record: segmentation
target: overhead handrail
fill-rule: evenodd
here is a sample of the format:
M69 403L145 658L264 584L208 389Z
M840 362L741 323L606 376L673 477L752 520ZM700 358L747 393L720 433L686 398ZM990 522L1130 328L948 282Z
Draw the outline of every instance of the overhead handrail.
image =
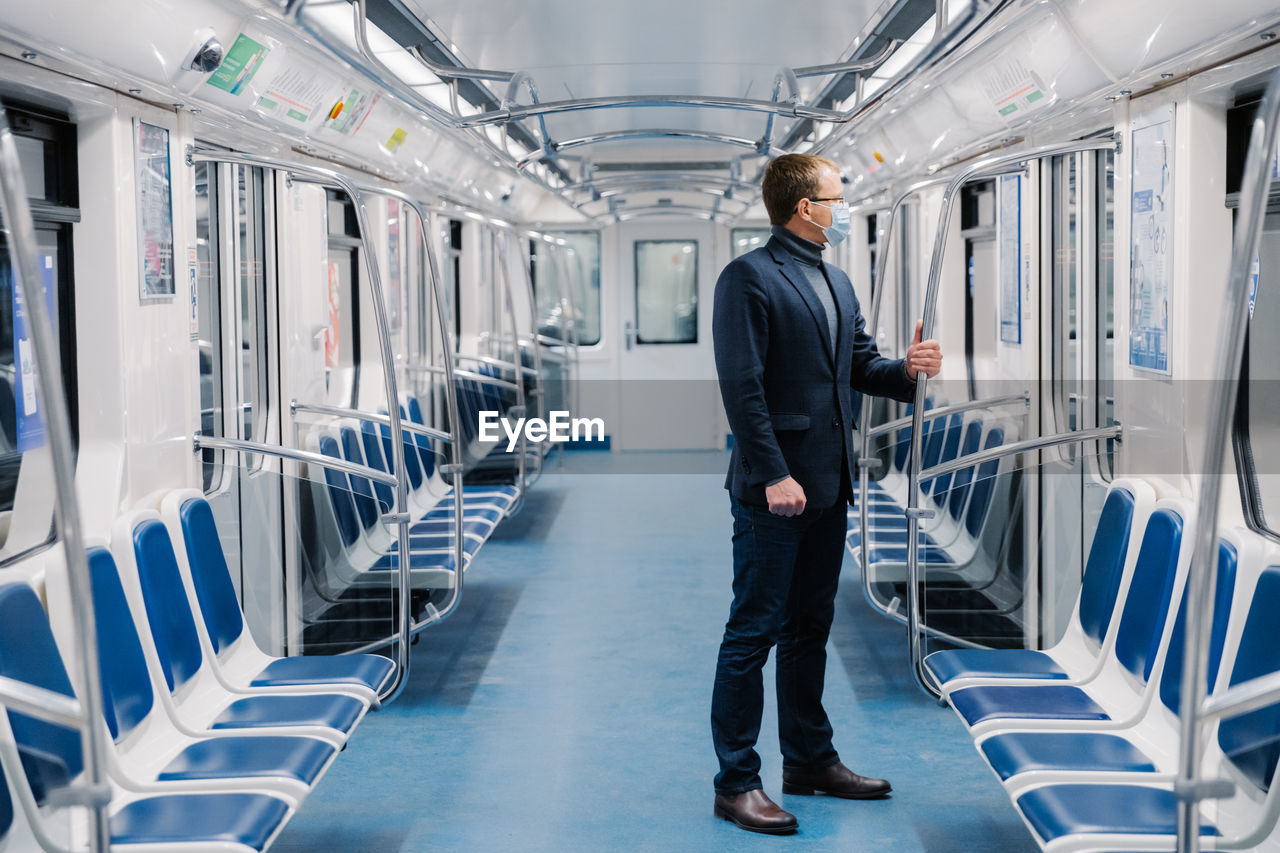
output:
M1023 453L1039 451L1053 447L1096 440L1123 440L1123 425L1117 424L1111 426L1071 431L993 447L938 464L920 472L920 480L931 480L954 472Z
M397 406L390 403L399 400L386 306L384 302L377 253L367 244L372 233L362 187L337 171L313 165L296 163L260 155L188 146L186 160L189 166L197 162L218 163L267 168L283 172L294 180L335 187L345 192L352 200L362 243L366 244L366 251L360 252L367 270L368 295L374 311L378 342L382 363L384 384L389 403L392 457L395 468L395 513L399 554L410 553L407 468L405 464L402 425ZM410 578L406 560L399 560L396 571L400 595L398 624L402 626L400 639L395 643L398 658L396 677L379 698L384 702L393 701L404 688L410 667L408 637L411 618L410 605Z
M351 475L363 477L381 484L395 487L397 478L392 474L361 464L311 451L300 450L279 445L247 440L208 436L198 434L193 437L193 452L204 450L221 450L242 453L254 453L325 468Z
M1007 166L1055 156L1090 151L1114 150L1115 140L1107 138L1071 141L1067 143L1043 145L1012 154L1001 154L979 160L950 178L943 192L923 305L922 339L930 339L934 326L943 260L955 198L962 186L976 177ZM924 405L928 382L926 374L918 372L916 382L912 428L908 458L907 518L907 593L912 669L918 685L930 696L941 697L941 689L924 667L919 628L921 622L918 584L921 566L919 558L919 525L922 518L932 517L934 510L920 508L921 451Z
M293 400L290 404L291 414L302 412L327 415L369 422L386 426L390 426L390 416L324 404L303 403ZM453 442L453 436L446 432L416 423L402 421L402 429L407 432L447 443Z
M1253 121L1241 185L1241 197L1225 293L1216 364L1219 380L1212 383L1199 501L1187 587L1188 601L1207 602L1215 599L1218 515L1224 458L1236 405L1245 343L1249 325L1252 262L1258 250L1270 183L1270 164L1276 148L1280 115L1280 69L1274 72ZM1175 790L1179 793L1177 839L1178 853L1200 853L1199 801L1210 792L1198 780L1206 689L1205 683L1212 629L1211 620L1204 617L1205 607L1187 608L1181 689L1183 698L1180 720L1180 754ZM1210 707L1222 713L1234 703L1227 693Z
M110 829L106 806L110 799L103 725L104 703L101 686L96 624L88 563L75 480L75 453L67 404L62 387L62 368L37 258L38 246L17 148L5 107L0 102L0 217L9 236L12 276L27 316L27 329L31 341L37 398L43 417L54 482L55 529L64 547L71 607L75 622L74 641L81 685L80 713L73 726L81 732L84 757L84 800L90 808L86 842L90 851L106 851L110 845Z
M1019 402L1030 405L1030 392L1025 391L1020 393L976 400L930 409L924 413L923 420L930 421L959 413L982 409L997 408ZM868 432L868 438L874 438L911 425L913 421L912 415L900 418L880 424Z

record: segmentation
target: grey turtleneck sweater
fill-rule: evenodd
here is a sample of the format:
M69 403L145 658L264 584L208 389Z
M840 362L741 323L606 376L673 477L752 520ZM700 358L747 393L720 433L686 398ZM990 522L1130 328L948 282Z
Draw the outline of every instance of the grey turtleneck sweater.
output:
M830 336L830 345L834 354L839 328L839 314L829 280L825 270L821 255L825 245L813 242L799 236L782 226L773 225L770 232L798 262L809 286L823 307Z

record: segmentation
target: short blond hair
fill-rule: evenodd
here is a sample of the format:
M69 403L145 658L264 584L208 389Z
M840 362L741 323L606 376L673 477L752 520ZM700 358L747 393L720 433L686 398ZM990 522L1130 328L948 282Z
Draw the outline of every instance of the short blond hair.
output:
M823 168L829 168L839 174L839 169L834 162L818 156L806 154L785 154L774 159L767 165L762 182L762 198L772 224L783 225L792 218L801 199L815 197L819 192L819 185Z

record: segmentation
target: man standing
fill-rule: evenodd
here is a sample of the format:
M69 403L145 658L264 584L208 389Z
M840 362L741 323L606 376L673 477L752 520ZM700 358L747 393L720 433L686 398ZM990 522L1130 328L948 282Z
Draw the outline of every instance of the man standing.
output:
M867 332L849 277L821 259L825 245L841 243L850 233L850 217L838 168L829 160L809 155L783 155L770 162L765 172L761 191L773 228L768 244L730 262L716 284L713 325L714 349L721 392L735 442L726 482L733 515L734 598L719 653L712 700L712 734L721 769L715 780L715 814L749 831L794 833L798 822L763 793L756 748L763 707L762 667L775 643L779 734L784 762L783 793L823 793L853 799L880 798L891 791L888 781L858 776L842 764L832 743L832 728L822 704L827 644L844 547L846 508L852 495L852 421L860 391L911 401L918 372L933 378L942 366L938 342L920 340L920 325L904 360L882 358Z

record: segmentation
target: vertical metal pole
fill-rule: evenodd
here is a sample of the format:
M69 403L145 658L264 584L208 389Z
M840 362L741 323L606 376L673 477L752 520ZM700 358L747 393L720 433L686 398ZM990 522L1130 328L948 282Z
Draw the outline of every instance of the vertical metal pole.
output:
M538 416L544 418L549 416L543 379L541 345L539 337L536 295L523 249L517 245L528 301L531 330L530 338L533 351L533 369L535 373L534 394L537 398ZM509 232L503 232L502 244L504 276L507 280L509 294L514 286L511 282L510 268L511 258L510 236ZM518 328L516 334L515 355L517 382L520 387L524 388L524 371L523 356L520 350ZM543 465L543 453L538 453L537 477L541 476Z
M1202 463L1204 467L1187 593L1189 601L1206 604L1187 608L1181 693L1179 769L1175 789L1178 793L1178 853L1197 853L1200 849L1199 801L1202 793L1198 780L1202 732L1200 714L1206 691L1205 681L1212 627L1208 603L1213 601L1216 578L1216 532L1224 454L1236 405L1244 343L1249 321L1251 262L1258 249L1269 187L1269 167L1276 148L1278 118L1280 114L1280 71L1275 71L1253 122L1241 188L1242 196L1234 239L1218 344L1217 379L1213 382Z
M55 485L55 510L59 536L64 546L72 608L76 624L75 639L82 683L81 699L85 782L93 800L90 815L88 845L95 852L110 849L110 830L106 806L111 795L106 779L105 745L103 739L103 699L101 691L96 625L87 555L84 542L75 483L74 453L68 409L61 388L62 369L37 261L37 242L16 146L4 107L0 104L0 211L9 234L13 276L25 308L34 352L36 387L44 418Z
M523 370L523 363L518 324L515 313L512 288L505 256L505 240L500 240L496 230L490 229L489 233L491 249L496 253L502 251L504 256L499 259L505 299L506 314L511 323L512 359L516 367L517 405L522 417L529 417L527 402L524 391ZM527 444L523 428L520 432L518 448L519 457L518 466L519 494L510 511L514 514L523 506L527 487ZM538 347L536 321L532 339L532 346Z

